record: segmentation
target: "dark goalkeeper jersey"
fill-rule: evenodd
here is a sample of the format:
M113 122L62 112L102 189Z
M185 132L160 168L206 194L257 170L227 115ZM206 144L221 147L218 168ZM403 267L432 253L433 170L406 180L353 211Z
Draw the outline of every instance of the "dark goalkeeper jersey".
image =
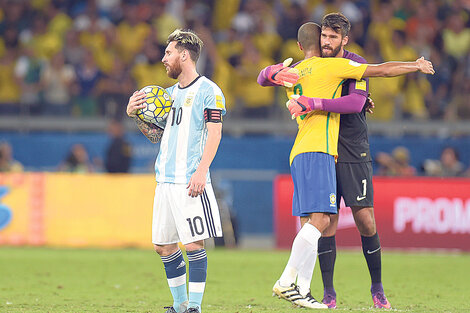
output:
M340 123L338 143L338 158L337 162L346 163L346 162L353 163L368 162L372 160L370 154L365 106L360 113L346 114L341 114L340 119ZM343 84L342 92L342 96L348 95L352 93L358 93L367 97L369 89L369 79L366 78L360 81L349 79ZM358 55L345 50L343 57L359 63L367 63L365 59Z

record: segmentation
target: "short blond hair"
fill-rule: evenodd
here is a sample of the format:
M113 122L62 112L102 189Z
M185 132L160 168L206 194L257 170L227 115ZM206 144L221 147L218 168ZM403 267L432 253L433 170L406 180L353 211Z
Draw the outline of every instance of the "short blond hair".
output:
M189 51L191 59L195 62L198 60L203 44L202 40L198 36L195 32L189 29L177 29L172 33L170 34L167 40L167 44L174 41L176 42L176 47L180 52L183 48Z

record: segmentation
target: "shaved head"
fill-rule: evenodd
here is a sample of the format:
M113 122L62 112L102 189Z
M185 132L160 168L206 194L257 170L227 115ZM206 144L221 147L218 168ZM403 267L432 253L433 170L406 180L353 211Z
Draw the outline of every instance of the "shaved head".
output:
M309 51L320 54L320 40L321 28L318 24L311 22L307 22L300 27L298 31L298 41L302 47L304 51Z

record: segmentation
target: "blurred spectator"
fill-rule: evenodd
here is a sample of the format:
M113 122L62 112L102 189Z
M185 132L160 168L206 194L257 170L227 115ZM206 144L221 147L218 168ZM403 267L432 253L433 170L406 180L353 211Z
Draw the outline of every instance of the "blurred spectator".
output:
M60 34L54 31L48 31L48 22L47 17L43 15L38 13L33 18L32 27L23 31L20 36L24 44L28 46L35 51L35 53L39 58L49 60L62 50L64 41Z
M279 18L277 26L278 26L277 31L283 40L293 39L297 39L297 33L299 28L306 20L305 12L302 7L298 2L292 1L283 8L285 9L281 11L281 15Z
M357 3L360 1L338 0L333 0L329 1L321 1L317 3L310 4L311 10L313 12L311 17L315 21L320 21L324 15L334 12L340 12L344 14L352 24L359 22L363 19L363 14L359 8L360 3Z
M74 102L75 102L74 110L75 115L88 116L95 115L97 109L96 106L96 86L102 74L96 65L95 61L91 52L87 51L82 62L76 65L76 67L77 95Z
M220 55L222 57L226 60L233 66L237 65L239 62L239 58L243 50L243 44L238 33L234 28L231 28L225 32L222 36L222 40L219 41L216 45L217 51ZM209 32L210 34L210 29Z
M273 64L273 60L262 56L248 36L244 43L244 50L241 56L240 64L235 68L237 75L237 93L244 106L244 116L249 118L253 117L264 118L272 113L272 105L274 101L274 88L261 88L257 82L257 78L260 71L267 66Z
M424 171L427 176L434 176L447 177L462 176L465 170L464 165L460 162L459 157L457 150L452 147L445 147L441 153L440 160L434 160L428 159L424 161L423 166Z
M392 41L385 43L383 43L382 50L383 55L385 60L388 61L394 60L397 61L412 61L417 60L418 56L416 52L413 48L407 41L407 35L404 31L400 30L395 30L392 34Z
M337 7L339 12L343 12L345 16L349 19L351 23L355 24L356 23L361 22L364 17L360 9L356 3L354 3L359 1L341 0L335 0L334 2Z
M95 3L97 9L101 17L102 16L103 16L112 21L116 21L122 18L122 5L121 7L122 0L96 0Z
M255 1L257 5L253 7L255 15L255 27L254 31L252 35L252 39L253 43L260 52L263 57L272 59L277 56L276 53L279 49L282 43L282 39L280 35L276 32L276 22L270 13L270 8L265 2L261 1Z
M226 109L232 112L236 109L234 105L235 103L234 96L235 90L234 85L231 80L234 74L234 67L229 62L228 57L221 56L221 50L216 45L209 28L200 25L196 30L204 44L204 48L206 49L208 57L213 63L214 71L212 77L213 81L222 89L226 100ZM232 29L228 31L231 35L236 33ZM241 46L243 44L239 42Z
M388 59L392 56L394 43L393 40L394 32L398 30L402 30L405 28L405 24L403 20L394 16L394 9L391 1L381 1L377 8L372 15L372 19L371 23L369 27L369 35L374 39L378 41L380 51L384 59L387 61L393 59ZM396 37L396 38L400 40L400 37ZM403 43L400 44L403 46Z
M166 42L168 35L172 33L176 28L182 28L184 25L179 21L177 17L170 14L165 9L165 5L162 3L155 4L153 3L148 5L148 11L150 15L152 26L153 26L151 31L155 32L154 37L157 41L159 45L163 45L166 46ZM177 2L176 0L171 2Z
M105 168L108 173L125 173L129 172L132 154L132 149L130 145L124 137L124 130L122 124L118 121L111 121L108 127L108 133L110 137L111 141L107 149L106 153L105 164Z
M427 78L417 73L413 73L405 76L404 85L404 91L405 95L404 102L402 108L402 113L405 118L425 119L428 117L428 113L426 105L426 101L429 96L431 90L431 86Z
M20 84L18 79L15 75L15 50L11 49L7 49L3 57L0 57L0 114L18 114L20 110L19 106L20 94L21 91L19 87Z
M115 58L112 70L109 74L105 74L98 84L97 89L99 96L99 112L106 117L117 119L122 118L125 112L125 108L129 96L134 90L134 84L129 73L129 69L121 62L119 58Z
M394 117L400 119L404 113L409 117L417 117L421 118L426 117L425 106L423 98L425 96L423 92L428 91L425 85L429 82L416 79L409 79L409 75L396 77L386 78L387 85L395 85L396 90L398 91L394 98L395 105L395 109ZM385 61L389 61L393 60L398 61L412 61L417 60L418 56L411 45L406 42L406 33L401 30L394 30L392 33L392 39L388 42L382 42L381 50ZM407 81L412 84L409 86L407 85ZM415 104L414 100L421 101ZM412 102L407 103L407 99ZM405 94L403 94L404 88L405 90Z
M25 47L23 50L23 55L20 56L15 67L15 75L21 88L20 103L23 109L30 114L37 115L41 113L40 98L41 87L39 83L40 81L40 76L43 65L41 61L36 56L31 48Z
M59 167L59 171L69 172L76 173L89 173L94 172L94 167L89 159L88 153L85 148L82 144L76 144L72 146L72 147L69 153L66 158Z
M45 10L45 14L48 21L48 31L55 34L61 38L65 38L64 37L67 31L71 28L72 24L72 20L70 16L65 12L60 11L59 6L53 1L51 1Z
M409 165L409 151L405 147L399 146L393 150L391 155L383 152L378 153L375 159L379 166L378 173L376 174L383 176L403 176L407 177L416 175L416 170L413 166Z
M17 49L18 47L19 39L19 35L18 30L11 27L10 27L6 29L3 36L3 43L6 49L12 48L13 49Z
M41 73L40 85L43 89L43 93L45 102L45 111L50 115L67 115L70 113L71 105L72 93L76 93L74 91L76 76L75 72L72 66L66 63L62 52L59 52L53 57L51 61L46 63Z
M442 33L444 47L444 51L450 56L452 57L455 66L452 68L456 68L457 63L462 60L463 57L467 56L470 51L470 29L465 27L465 22L463 18L463 12L457 11L449 15L447 19L446 26Z
M92 51L95 60L100 70L105 73L111 73L113 65L117 53L116 50L117 41L116 36L116 28L111 25L107 19L99 18L94 11L91 11L88 15L83 14L78 17L75 22L75 26L78 32L79 42L82 46ZM68 38L74 42L75 38Z
M429 116L433 119L439 119L443 117L449 99L449 95L451 88L452 72L450 68L449 60L445 58L436 48L431 50L431 56L430 60L433 62L433 66L436 72L434 75L426 75L431 85L431 89L433 92L428 98L428 108Z
M8 29L16 30L20 32L28 27L28 19L31 12L26 11L26 4L21 1L1 1L0 5L2 9L2 18L0 21L0 35L4 36Z
M424 38L427 44L432 44L434 40L439 29L440 24L436 18L437 8L437 3L433 0L425 0L424 3L416 5L416 14L407 19L406 24L406 31L408 35L410 40L414 41Z
M136 59L136 63L131 71L133 79L135 80L137 88L139 89L149 85L157 85L166 88L175 84L176 80L169 78L166 72L166 69L161 61L162 57L160 50L161 48L156 41L156 39L151 40L147 40L145 44L142 52Z
M63 51L66 63L76 66L81 63L84 58L86 51L85 46L80 43L80 39L79 32L73 29L65 34L65 43Z
M21 172L23 171L23 167L21 163L13 159L13 154L12 149L10 144L6 142L1 142L0 145L0 172Z
M392 120L395 114L395 102L401 91L399 87L399 80L379 77L370 79L370 85L371 97L374 101L376 105L373 114L367 117L373 120L378 120L387 121ZM373 51L378 51L378 42L370 37L366 42L364 52L364 57L368 63L379 63L383 61L378 53Z
M470 77L464 77L463 75L459 75L460 79L456 79L454 86L455 91L447 106L444 118L451 121L458 120L466 120L470 119L470 97L469 99L470 91Z
M100 35L101 39L98 45L92 50L94 58L99 68L102 72L106 74L110 74L113 70L114 65L118 56L116 45L116 28L110 27L103 30Z
M359 22L356 23L351 25L351 28L348 37L347 51L349 51L355 53L359 55L365 55L364 47L366 40L366 38L364 32L364 24L363 24ZM374 50L369 52L374 53Z
M226 0L224 1L215 1L214 6L214 11L212 15L212 27L216 33L217 32L225 31L230 29L233 18L238 12L240 3L240 0Z
M140 10L138 5L128 1L125 5L124 12L125 17L117 26L117 46L120 58L122 59L125 64L131 63L134 57L142 48L146 38L150 32L150 26L144 20L145 14L144 16L145 10Z
M255 26L255 22L254 17L251 13L250 10L250 5L249 1L247 1L241 6L241 10L233 17L232 22L232 27L237 33L241 35L245 35L250 33L254 31Z

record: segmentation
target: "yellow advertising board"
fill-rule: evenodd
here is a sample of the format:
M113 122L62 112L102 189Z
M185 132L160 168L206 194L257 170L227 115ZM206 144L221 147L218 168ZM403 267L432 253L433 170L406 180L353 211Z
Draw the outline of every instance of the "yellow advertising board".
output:
M33 173L22 173L20 174L0 174L0 187L7 189L7 193L0 199L0 204L11 211L11 219L7 225L2 225L0 220L0 244L15 245L43 245L61 247L151 247L151 225L154 190L156 185L154 175L108 174Z

